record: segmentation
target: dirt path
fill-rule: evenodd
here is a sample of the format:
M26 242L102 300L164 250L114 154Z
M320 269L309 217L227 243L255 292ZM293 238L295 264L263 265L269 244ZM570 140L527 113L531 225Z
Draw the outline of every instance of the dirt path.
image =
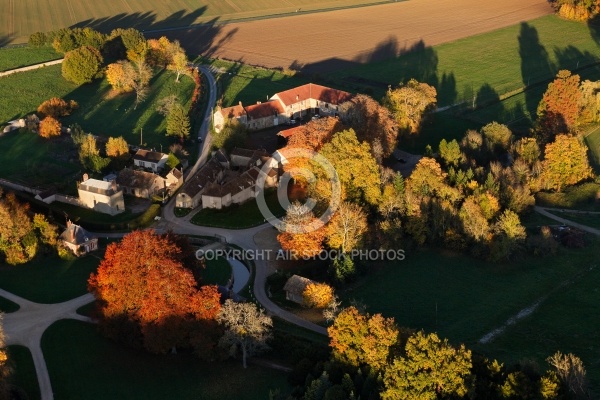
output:
M211 56L271 67L305 66L309 72L324 72L357 63L364 63L393 57L421 40L428 46L439 44L504 27L552 13L552 9L546 0L514 0L492 1L468 0L411 0L355 9L350 9L222 25L215 33L215 27L201 27L188 30L168 32L168 36L179 39L190 53L204 53L208 51Z

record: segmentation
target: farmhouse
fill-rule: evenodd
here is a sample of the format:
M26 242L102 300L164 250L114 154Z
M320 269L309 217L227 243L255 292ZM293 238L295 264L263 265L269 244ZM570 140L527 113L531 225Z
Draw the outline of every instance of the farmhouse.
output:
M247 115L246 111L242 105L240 100L239 104L231 107L219 109L214 113L213 118L213 122L214 128L216 132L220 132L224 127L226 122L230 120L237 120L240 124L246 125L247 121Z
M225 169L215 158L211 158L205 165L196 172L196 174L187 180L182 189L176 196L176 207L183 208L195 208L202 204L202 195L208 185L221 180Z
M150 199L155 195L162 194L167 195L172 193L180 187L183 182L183 175L181 171L177 169L172 169L165 177L151 172L142 171L126 168L119 172L116 182L123 190L124 194L142 198Z
M95 179L89 179L87 174L84 174L82 182L78 184L78 192L80 203L83 206L105 214L114 215L125 211L125 207L123 195L123 191L118 186L116 181L108 182Z
M292 275L287 281L283 289L286 293L286 299L300 304L304 303L303 293L308 285L315 282L307 278L296 275Z
M244 107L241 102L237 105L229 108L218 109L213 116L214 129L218 132L222 130L227 121L234 119L243 124L250 130L260 130L288 122L292 119L300 118L310 114L316 114L326 116L336 116L340 114L339 106L353 97L351 93L315 84L310 83L275 94L266 102Z
M98 249L98 239L80 226L75 224L68 220L66 230L61 233L59 240L76 255L79 256Z
M162 170L168 158L168 155L160 152L139 149L133 157L134 165L140 167L149 169L154 172L158 172Z

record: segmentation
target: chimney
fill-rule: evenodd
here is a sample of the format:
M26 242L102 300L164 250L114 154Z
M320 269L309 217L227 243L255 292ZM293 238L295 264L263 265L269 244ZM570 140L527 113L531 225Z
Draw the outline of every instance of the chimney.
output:
M71 223L70 219L67 219L66 224L67 229L69 229L72 223Z
M239 101L239 106L242 107L244 107L242 105L242 101Z
M89 179L89 175L86 173L84 173L83 176L83 182L87 181Z
M118 189L117 188L116 180L113 179L111 182L111 187L115 193Z
M69 229L70 241L73 242L75 241L75 226L70 226Z

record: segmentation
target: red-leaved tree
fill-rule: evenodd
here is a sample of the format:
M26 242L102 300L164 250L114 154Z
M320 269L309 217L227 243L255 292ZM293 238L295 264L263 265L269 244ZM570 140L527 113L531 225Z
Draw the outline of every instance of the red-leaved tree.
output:
M153 353L165 353L175 347L191 347L202 357L212 357L210 350L216 346L216 317L220 309L219 296L216 286L199 286L193 275L192 271L184 266L184 261L189 261L190 257L186 256L172 234L160 235L151 230L135 231L124 237L120 243L112 243L108 247L96 274L92 274L88 282L88 287L97 299L101 331L108 337L136 346L141 346Z

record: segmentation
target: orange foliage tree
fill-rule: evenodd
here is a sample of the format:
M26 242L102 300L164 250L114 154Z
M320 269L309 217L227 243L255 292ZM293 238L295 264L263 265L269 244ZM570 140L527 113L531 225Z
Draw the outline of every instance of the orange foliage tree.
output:
M317 308L321 309L325 308L330 304L333 299L334 291L332 287L324 283L309 283L306 287L303 292L303 299L305 305L311 308Z
M549 84L538 106L537 113L538 118L537 127L538 139L544 144L552 141L557 133L566 133L575 129L580 110L579 106L581 95L579 88L580 79L579 75L572 75L570 71L566 70L562 70L558 72L555 80Z
M151 230L135 231L124 237L120 243L113 243L108 246L104 257L96 273L92 274L88 282L88 287L97 299L101 328L104 334L113 339L124 341L132 345L142 346L149 351L155 353L166 353L169 349L177 347L193 347L200 356L207 356L208 350L216 346L215 321L220 309L219 296L216 286L199 286L193 275L192 271L184 266L184 260L189 260L190 256L177 245L177 239L172 234L160 235Z
M79 105L73 100L68 102L60 98L55 97L45 101L38 107L37 111L41 114L45 116L49 116L55 118L66 116L70 115L72 111L76 109Z
M293 134L289 137L287 145L289 147L296 147L305 148L311 150L318 151L323 145L331 140L333 134L343 130L343 127L341 123L337 118L326 117L311 121L294 129Z
M61 132L61 123L56 119L50 116L48 116L41 121L39 125L39 135L44 138L48 138L56 136L60 136Z
M345 364L357 367L365 364L371 367L376 371L382 370L387 364L390 353L390 348L398 343L399 331L394 322L394 318L385 318L380 314L372 315L362 314L354 307L350 307L341 311L328 331L333 358Z
M318 255L323 249L322 245L325 235L325 229L323 229L322 224L307 207L299 203L295 203L290 205L284 218L284 226L281 233L277 237L282 249L289 252L292 258L296 259L306 257L310 257Z

